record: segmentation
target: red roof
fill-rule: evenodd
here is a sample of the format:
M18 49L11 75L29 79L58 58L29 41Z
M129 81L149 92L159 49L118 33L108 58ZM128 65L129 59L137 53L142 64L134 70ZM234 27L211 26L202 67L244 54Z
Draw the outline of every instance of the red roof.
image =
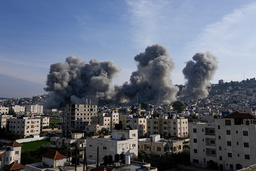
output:
M229 118L244 119L256 119L256 115L255 115L248 113L243 113L236 111L223 117L224 118Z
M42 155L42 157L53 159L53 160L57 160L67 158L67 156L62 155L62 154L55 150L49 150L48 152Z
M14 141L11 143L7 144L7 146L17 147L22 146L23 146L23 145L15 141Z
M23 165L15 162L11 163L13 164L7 165L4 167L4 171L11 171L24 169L26 167Z
M3 157L5 155L2 153L0 153L0 157Z

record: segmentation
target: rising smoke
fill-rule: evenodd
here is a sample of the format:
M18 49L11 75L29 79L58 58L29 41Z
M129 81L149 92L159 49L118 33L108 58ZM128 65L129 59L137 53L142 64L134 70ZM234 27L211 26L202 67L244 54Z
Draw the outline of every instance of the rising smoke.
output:
M93 100L94 103L97 99L95 98L99 95L106 99L111 99L114 95L114 87L111 86L112 79L114 75L120 71L120 68L116 66L113 62L100 62L96 60L91 60L88 64L80 59L82 58L70 57L66 58L66 62L60 63L52 64L49 72L45 90L51 94L46 104L47 108L59 108L62 104L77 103L85 103L87 99Z
M166 49L162 46L157 44L152 46L147 47L145 51L134 57L134 59L137 63L137 71L133 72L130 78L130 83L126 82L121 86L116 86L114 87L111 85L113 77L121 70L112 62L100 62L96 60L91 60L88 64L81 59L72 56L67 58L64 63L57 63L51 65L45 89L50 95L46 105L47 108L58 108L65 104L86 103L87 99L91 99L93 103L97 103L98 96L102 99L110 99L120 103L133 103L138 101L139 103L164 104L168 104L176 100L176 96L179 89L173 85L169 75L174 67L174 63L170 57ZM182 97L186 97L196 99L208 96L209 79L211 80L217 68L217 60L215 56L210 53L203 54L198 52L193 58L194 61L189 61L183 71L187 82L181 93Z
M211 85L209 81L212 79L218 67L218 64L217 59L214 55L209 52L205 53L196 53L193 57L193 61L191 61L187 62L186 66L183 70L183 73L187 81L184 88L181 93L183 97L190 99L194 99L203 98L207 96L209 94L208 89Z
M117 100L120 102L136 102L137 100L140 102L156 104L162 104L160 103L166 104L176 100L176 95L178 91L177 87L172 85L170 78L170 73L174 66L174 62L171 60L167 51L163 46L155 44L157 45L150 46L146 48L145 52L139 54L139 55L135 56L134 60L138 62L137 71L133 72L130 78L130 83L126 82L122 87L116 87L118 91L117 96Z

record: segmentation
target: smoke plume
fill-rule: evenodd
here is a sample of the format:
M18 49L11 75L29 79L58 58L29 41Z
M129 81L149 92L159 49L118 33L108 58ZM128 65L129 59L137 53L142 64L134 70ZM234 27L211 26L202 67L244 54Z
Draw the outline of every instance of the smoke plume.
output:
M60 63L52 64L48 76L45 90L51 94L46 105L49 108L59 108L61 105L71 103L85 103L87 99L96 100L97 95L101 95L102 98L109 99L113 97L115 92L113 87L111 85L112 79L115 74L120 71L120 68L116 66L113 62L100 62L94 59L89 62L89 65L80 58L69 56L64 63Z
M140 102L150 103L154 104L169 103L176 100L176 95L178 91L177 87L172 85L170 78L170 73L174 66L174 62L171 60L167 51L163 46L155 44L157 45L150 46L146 48L145 52L139 54L139 55L135 56L134 60L138 62L137 71L133 72L130 78L130 83L126 82L122 87L116 87L117 95L117 100L120 102L136 102L137 99Z
M187 98L192 99L204 98L205 97L209 94L208 89L211 86L209 81L212 79L218 67L217 60L217 59L214 55L209 52L205 53L196 53L193 57L193 61L191 61L187 62L186 66L183 70L183 73L187 81L184 88L181 93L183 97Z

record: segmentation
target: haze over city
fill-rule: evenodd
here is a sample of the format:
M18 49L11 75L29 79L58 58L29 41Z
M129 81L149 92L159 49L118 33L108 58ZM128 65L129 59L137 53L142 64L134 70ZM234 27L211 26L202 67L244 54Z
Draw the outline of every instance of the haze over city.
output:
M219 79L238 81L248 78L255 77L256 73L254 66L256 59L255 41L256 35L254 17L256 13L256 4L253 0L204 1L200 0L196 1L148 1L80 1L73 2L69 1L34 1L30 0L24 1L13 0L15 1L0 1L0 10L1 24L0 31L1 38L0 45L0 77L1 81L0 88L0 97L30 97L34 95L47 93L44 90L51 64L63 62L70 56L78 57L88 63L93 59L100 61L112 61L120 70L114 78L112 84L121 85L125 82L130 80L131 73L136 70L137 64L134 60L135 56L145 51L146 47L158 44L166 48L174 64L170 76L171 84L184 84L186 80L182 72L186 65L198 51L204 53L210 51L218 60L218 68L211 82L216 84Z

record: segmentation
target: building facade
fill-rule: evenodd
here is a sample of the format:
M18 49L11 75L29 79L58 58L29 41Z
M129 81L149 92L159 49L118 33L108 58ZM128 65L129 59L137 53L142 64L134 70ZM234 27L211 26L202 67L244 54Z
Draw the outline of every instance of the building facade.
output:
M135 117L129 116L125 118L125 124L126 128L134 129L138 129L138 134L139 138L144 137L147 133L147 118L143 117Z
M31 113L34 114L43 114L43 105L39 105L38 104L34 105L25 105L25 112Z
M170 154L173 153L178 153L183 151L183 140L169 140L160 138L160 135L150 135L150 138L147 138L139 139L138 144L139 150L142 150L148 154L159 155L163 155L166 153Z
M0 169L7 165L9 165L13 163L13 162L20 163L21 159L21 150L22 144L18 143L15 140L14 142L4 145L1 147L0 148Z
M22 118L11 118L7 120L7 127L8 131L16 133L22 136L22 137L31 136L29 135L39 136L40 132L41 124L41 119L37 119L33 118L24 117Z
M215 119L215 123L190 123L190 149L191 163L200 167L207 167L209 163L217 165L220 170L236 170L247 167L255 163L256 153L256 148L255 144L256 140L256 116L250 113L246 113L234 112L219 119Z
M0 115L5 114L3 115L7 115L9 112L9 107L0 106Z
M13 115L7 115L3 114L5 115L0 115L0 128L6 128L7 122L7 120L13 117Z
M189 133L188 126L188 119L187 119L183 117L175 117L174 119L170 119L169 116L165 116L163 115L158 118L154 118L148 119L147 129L148 131L148 135L156 134L160 134L162 138L170 138L174 136L177 137L185 138L188 137Z
M63 125L62 130L63 136L68 137L72 135L70 134L74 131L84 131L86 126L91 124L92 121L91 118L97 116L97 105L87 104L68 104L64 107L63 120Z
M88 137L86 140L86 151L87 159L97 161L97 148L99 148L99 161L102 162L104 161L104 157L107 156L111 155L113 157L117 154L122 155L120 154L129 155L132 159L138 156L138 130L113 130L111 136L107 136L101 137L100 136Z

